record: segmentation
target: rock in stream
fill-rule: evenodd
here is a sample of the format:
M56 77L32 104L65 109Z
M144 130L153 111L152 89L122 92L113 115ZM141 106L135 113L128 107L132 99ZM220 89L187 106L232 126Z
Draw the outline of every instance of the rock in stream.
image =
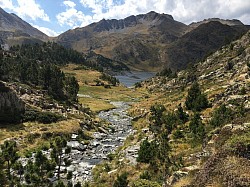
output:
M80 181L91 180L92 176L91 171L97 164L106 159L107 159L107 155L115 151L118 147L122 145L125 140L127 136L133 133L131 121L132 117L128 116L127 111L129 107L129 104L124 102L110 102L117 108L107 111L103 111L98 114L98 118L104 119L110 122L110 126L112 130L108 131L107 133L103 133L97 132L93 133L93 138L88 145L84 145L74 140L68 142L68 145L74 148L69 156L73 163L66 169L73 172L73 183Z

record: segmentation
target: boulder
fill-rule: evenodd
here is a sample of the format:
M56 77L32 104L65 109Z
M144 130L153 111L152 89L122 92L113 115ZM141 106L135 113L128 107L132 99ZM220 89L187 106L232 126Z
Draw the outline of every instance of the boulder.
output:
M18 97L14 90L13 90L9 87L7 87L4 83L0 81L0 123L13 123L20 122L25 111L25 105L23 101Z

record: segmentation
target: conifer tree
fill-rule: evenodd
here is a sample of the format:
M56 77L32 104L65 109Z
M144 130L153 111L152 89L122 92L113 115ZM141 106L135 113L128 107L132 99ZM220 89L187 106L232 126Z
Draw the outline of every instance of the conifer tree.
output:
M125 172L121 174L122 175L117 176L117 178L114 183L113 186L114 187L127 187L129 182L127 179L128 173Z
M194 111L200 111L208 107L209 105L209 103L206 96L202 93L199 85L198 82L195 82L191 87L188 92L187 98L186 99L185 104L187 108L188 109Z
M52 147L51 157L55 162L58 167L57 170L57 179L60 180L61 168L63 165L67 166L71 163L65 158L63 158L64 153L65 154L69 154L71 152L71 148L69 147L67 147L67 141L65 137L63 137L57 136L54 141L53 141L51 145Z
M3 163L6 163L7 167L6 169L7 173L7 177L10 183L12 181L14 177L13 176L11 173L11 170L18 159L19 157L17 153L17 149L16 142L14 141L5 141L3 145L1 145L1 149L2 153L1 154Z
M191 134L192 132L193 140L194 140L200 143L202 142L205 137L205 129L204 124L203 124L199 113L195 113L190 122L189 127Z

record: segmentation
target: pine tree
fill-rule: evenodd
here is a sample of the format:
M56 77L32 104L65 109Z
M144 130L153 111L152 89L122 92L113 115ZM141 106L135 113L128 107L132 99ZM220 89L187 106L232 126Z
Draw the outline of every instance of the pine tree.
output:
M139 162L145 163L149 163L151 162L156 158L154 158L156 154L156 151L158 150L155 149L154 142L149 142L148 139L145 139L140 145L140 150L139 148L137 160Z
M200 143L201 142L202 142L205 137L205 129L204 124L203 124L199 113L195 113L193 117L190 122L189 127L190 132L192 133L193 139L194 140Z
M155 135L159 133L161 129L163 122L163 114L165 110L166 112L166 108L162 105L160 104L156 104L156 105L151 106L150 110L151 114L150 119L151 124L150 125L150 129Z
M220 107L215 110L214 110L211 121L210 120L210 124L214 127L222 126L223 125L230 121L234 118L233 111L229 108L226 107L225 104L222 104Z
M188 120L188 114L185 112L184 111L181 105L182 104L179 104L177 110L176 114L179 119L180 119L182 123L186 123Z
M16 142L14 141L5 141L3 145L1 145L1 149L2 153L1 154L3 163L7 163L7 169L6 167L7 172L7 176L10 183L12 181L14 177L11 174L11 170L18 159L19 157L17 153L17 149Z
M67 158L63 159L63 155L65 154L69 154L71 152L71 148L69 147L67 147L67 141L65 137L63 137L57 136L53 142L52 141L51 148L52 146L51 158L54 160L58 167L57 172L57 179L60 180L61 169L61 165L62 167L64 163L65 166L67 166L71 163L66 159Z
M202 93L199 85L198 82L195 82L191 87L188 92L188 95L186 99L185 104L188 110L196 111L200 111L208 107L209 105L209 103L206 96Z
M77 81L75 77L71 76L70 77L66 77L65 80L65 85L66 93L68 97L69 100L75 102L77 101L77 95L79 90L79 86Z
M114 187L127 187L129 182L127 179L128 173L124 172L126 173L122 173L121 175L117 176L117 178L114 183L113 186Z

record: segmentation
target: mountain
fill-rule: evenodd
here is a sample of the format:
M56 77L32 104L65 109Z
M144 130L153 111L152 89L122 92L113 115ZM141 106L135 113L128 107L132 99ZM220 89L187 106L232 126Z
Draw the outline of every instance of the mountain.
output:
M172 15L160 14L152 11L148 13L135 16L130 16L124 19L118 20L113 19L108 21L104 19L96 23L93 23L85 27L70 30L58 36L55 41L65 46L84 52L91 50L97 53L114 60L123 62L132 69L141 70L157 71L165 67L169 67L174 70L186 68L188 63L194 63L205 57L208 53L216 51L226 43L238 38L250 29L238 20L225 20L217 18L212 18L188 25L179 22L173 19Z
M44 41L48 40L48 36L37 29L33 27L28 23L24 21L16 15L11 13L12 14L10 14L6 12L1 8L0 9L0 43L7 43L11 45L14 44L31 43Z
M236 19L230 20L228 19L224 20L226 19L214 18L210 18L208 19L204 19L203 21L195 22L194 22L189 25L191 29L192 28L195 28L202 24L211 22L212 21L216 21L221 23L225 25L234 26L240 26L245 25L242 22Z
M87 53L92 52L96 53L112 60L120 64L124 64L133 70L159 71L167 67L175 71L184 69L190 65L187 64L193 64L204 58L209 54L219 49L224 45L238 38L248 31L250 27L245 25L238 20L225 20L217 18L212 18L188 25L182 23L175 20L171 15L165 14L160 14L153 11L146 14L141 14L136 16L132 15L124 19L116 20L117 19L106 20L104 19L98 22L90 24L88 26L67 31L55 38L50 38L40 31L24 21L14 14L9 14L0 8L0 44L7 44L11 45L33 43L40 43L44 41L51 40L63 45L63 46L74 49L78 51Z
M182 36L175 42L172 43L169 47L164 50L163 59L169 63L165 64L172 69L177 70L185 69L189 64L193 64L201 60L210 54L216 51L225 45L238 38L248 31L250 28L242 24L236 25L231 25L224 24L219 21L210 21L198 25L198 26L189 32Z
M84 52L91 50L106 57L122 62L132 69L139 70L143 70L158 71L165 67L171 68L173 70L180 70L186 68L190 62L191 65L200 60L210 53L216 51L225 44L232 41L248 31L246 30L250 29L238 20L225 20L217 18L208 19L188 25L175 21L171 15L157 13L152 11L148 13L135 16L130 16L124 19L118 20L113 19L108 21L104 19L96 23L93 23L85 27L70 30L58 36L55 41L65 46Z
M148 13L135 16L131 16L124 19L118 20L113 19L108 21L104 19L96 23L91 24L85 27L72 30L70 30L58 36L55 41L65 46L74 48L79 51L84 51L93 50L97 53L101 54L112 59L124 62L129 66L136 69L154 69L158 69L162 64L160 58L160 52L163 47L179 38L184 33L187 28L185 24L175 21L172 16L165 14L159 14L153 11Z
M177 187L225 186L229 187L240 186L242 187L250 185L250 176L248 171L250 170L249 152L250 142L250 104L249 100L250 96L250 65L249 61L250 53L250 32L248 32L239 39L222 47L217 51L198 63L192 68L178 72L175 78L163 76L157 76L143 82L136 88L138 92L147 89L150 95L142 101L134 105L130 112L135 116L133 125L138 128L137 133L133 134L133 138L122 147L122 151L117 153L117 158L112 161L104 164L109 164L112 168L113 174L106 175L105 171L96 170L101 177L97 181L105 181L107 185L120 173L128 173L128 179L131 185L136 187L143 186L163 186L165 181L168 185L166 186ZM197 111L188 109L187 100L192 96L199 94L200 89L209 100L209 107L197 113ZM155 141L161 142L157 138L158 134L163 134L167 131L169 134L163 137L169 142L164 145L164 149L169 151L164 152L164 158L158 164L155 160L159 154L160 148L156 152L155 150ZM164 180L164 162L168 163L167 167L170 168ZM116 161L125 159L123 167L119 168L121 164L115 165ZM196 102L193 99L193 103L200 105L203 103L198 95ZM129 157L130 152L134 153L137 162L133 162L133 156ZM191 132L194 124L197 131ZM191 92L192 88L196 90L196 92ZM189 118L189 122L182 119ZM199 140L200 135L204 136ZM155 152L155 157L152 156Z

